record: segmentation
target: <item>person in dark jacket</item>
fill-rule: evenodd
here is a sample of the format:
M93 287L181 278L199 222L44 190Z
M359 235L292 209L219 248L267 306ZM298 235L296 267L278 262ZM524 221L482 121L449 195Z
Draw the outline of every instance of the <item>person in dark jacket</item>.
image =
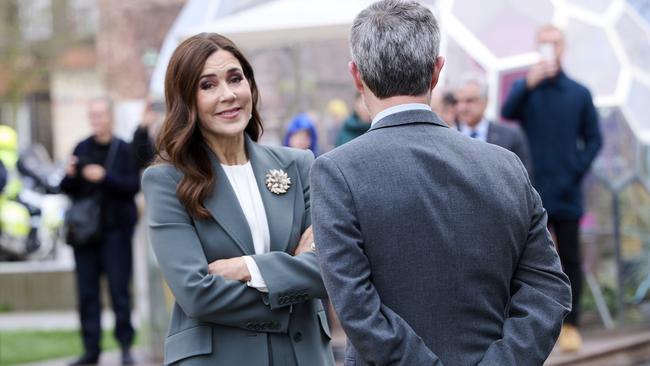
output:
M336 144L337 147L342 145L360 136L369 130L371 123L371 118L363 102L361 95L357 94L355 101L353 113L343 121L343 125L339 133Z
M567 317L559 339L559 346L566 351L578 351L582 342L578 329L582 278L579 239L579 221L583 213L581 183L601 147L602 141L598 123L598 115L588 89L567 76L562 69L560 60L564 50L564 35L558 28L549 25L541 28L536 37L541 60L530 68L524 80L516 81L502 109L503 118L519 120L528 138L532 156L536 187L540 194L549 216L549 225L555 233L559 254L565 271L571 281L573 298L572 311Z
M95 243L74 248L78 302L84 348L84 355L70 365L80 365L97 364L100 353L101 323L100 278L103 273L107 276L113 310L115 314L115 336L122 350L122 364L127 365L134 364L129 350L135 334L130 319L131 302L129 296L129 285L132 269L132 237L136 219L136 209L133 197L139 189L139 173L133 161L133 155L129 144L113 136L112 129L113 124L111 102L106 99L97 99L89 103L89 117L93 135L78 144L69 160L66 170L66 176L61 183L61 190L73 200L99 192L102 197L102 238ZM116 147L115 156L110 166L104 166L113 143Z
M161 121L164 114L164 104L161 102L148 102L145 108L142 120L134 132L134 133L131 145L134 156L134 161L139 171L144 170L153 160L155 153L155 148L154 137L156 131L159 127Z

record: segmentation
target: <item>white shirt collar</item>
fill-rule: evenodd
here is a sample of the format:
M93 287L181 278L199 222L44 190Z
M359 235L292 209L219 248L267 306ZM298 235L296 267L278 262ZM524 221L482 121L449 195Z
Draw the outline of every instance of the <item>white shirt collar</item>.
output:
M410 103L406 104L402 104L387 108L379 112L373 119L371 125L372 127L377 122L382 119L390 115L410 110L426 110L430 111L432 110L430 106L422 103Z
M489 121L487 119L483 118L474 128L470 128L466 123L462 122L459 123L460 132L467 136L471 136L472 132L476 132L478 135L476 138L483 141L487 141L489 125Z

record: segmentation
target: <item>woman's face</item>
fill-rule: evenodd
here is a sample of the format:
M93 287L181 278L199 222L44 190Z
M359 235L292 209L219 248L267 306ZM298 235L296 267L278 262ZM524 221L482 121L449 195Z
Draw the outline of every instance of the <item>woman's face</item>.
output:
M241 64L229 51L219 50L209 56L204 65L198 85L197 96L197 110L200 123L200 128L205 138L212 136L218 138L236 137L242 135L251 117L252 109L252 101L250 85L245 77Z
M289 137L288 145L293 148L301 149L306 150L311 147L311 133L307 130L298 130Z

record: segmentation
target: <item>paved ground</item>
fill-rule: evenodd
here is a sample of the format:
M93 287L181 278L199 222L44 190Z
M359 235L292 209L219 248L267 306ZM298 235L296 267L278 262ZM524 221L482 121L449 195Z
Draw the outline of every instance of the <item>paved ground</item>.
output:
M40 329L44 330L53 329L78 329L78 320L76 312L39 312L13 313L0 314L0 330L21 329ZM639 334L623 333L610 333L587 335L585 339L585 346L581 353L595 352L606 347L616 347L617 343L621 343ZM144 349L134 349L134 355L140 366L146 366L159 365L160 363L151 360ZM119 351L102 353L100 366L119 365ZM342 332L338 331L334 335L333 346L338 359L343 355L345 338ZM64 366L73 359L66 358L31 364L28 366ZM113 314L109 311L105 311L102 317L102 323L107 329L113 326ZM549 363L569 357L556 351L551 356ZM136 313L133 318L136 326L141 323ZM650 366L649 362L629 366ZM649 332L642 332L646 337Z

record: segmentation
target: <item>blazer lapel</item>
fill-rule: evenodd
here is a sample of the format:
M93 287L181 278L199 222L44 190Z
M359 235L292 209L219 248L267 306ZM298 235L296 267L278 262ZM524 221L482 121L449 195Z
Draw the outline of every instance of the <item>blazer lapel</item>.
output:
M211 149L206 146L216 177L215 187L214 192L202 203L212 216L223 229L233 240L245 255L254 255L255 251L251 233L244 214L240 206L235 193L217 157Z
M254 142L246 134L246 145L254 174L257 180L258 188L263 201L269 227L270 239L270 247L272 251L285 251L288 245L293 224L295 201L297 196L297 192L302 190L298 187L298 173L294 161L285 166L266 149ZM285 194L274 194L265 186L266 174L272 169L282 169L287 173L291 181L291 185Z

